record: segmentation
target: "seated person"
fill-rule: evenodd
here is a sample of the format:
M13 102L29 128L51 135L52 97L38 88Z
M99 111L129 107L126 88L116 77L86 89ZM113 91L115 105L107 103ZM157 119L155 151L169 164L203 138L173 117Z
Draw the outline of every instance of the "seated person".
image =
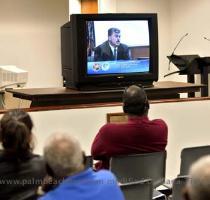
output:
M0 138L3 148L3 149L0 153L0 177L1 181L0 188L0 199L9 200L19 200L36 199L36 194L38 186L41 185L43 179L46 174L45 165L44 160L39 156L32 153L33 147L33 135L32 133L33 123L30 117L26 112L19 110L14 110L5 114L2 118L0 122L0 126L1 130L0 134Z
M108 40L103 43L95 48L94 55L94 61L103 61L122 60L129 60L130 58L130 53L129 49L127 45L121 43L120 40L121 35L120 34L120 30L116 28L110 28L108 31Z
M44 149L44 157L46 161L48 172L51 177L51 183L57 183L57 186L54 186L53 189L40 198L40 200L65 200L69 199L76 200L94 200L98 199L103 200L124 200L123 195L117 183L115 178L111 172L103 170L99 172L94 172L91 168L85 169L84 160L84 153L83 153L79 143L76 139L69 135L60 134L56 134L49 139Z
M190 177L186 186L184 194L184 199L189 200L205 200L210 199L210 157L209 155L201 158L192 165L190 169L189 176Z
M132 85L126 89L123 95L123 107L124 113L128 114L128 122L115 124L116 123L109 123L102 126L95 138L92 145L91 152L92 155L95 160L100 160L100 162L96 163L96 170L103 168L108 169L109 167L109 161L110 157L118 155L127 154L133 154L153 152L164 151L167 144L167 139L168 131L166 123L161 119L150 120L148 117L149 103L144 89L134 85Z

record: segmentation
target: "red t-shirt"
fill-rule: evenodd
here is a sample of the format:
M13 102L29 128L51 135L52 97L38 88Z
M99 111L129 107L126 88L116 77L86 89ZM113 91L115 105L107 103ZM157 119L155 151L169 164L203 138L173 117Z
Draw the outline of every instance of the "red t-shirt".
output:
M105 125L101 128L96 136L92 145L91 152L92 155L95 160L99 160L102 162L95 167L98 169L104 168L107 169L109 168L109 161L110 157L116 155L129 154L146 153L153 152L164 151L167 144L168 129L166 124L162 119L149 120L147 116L142 116L140 117L130 117L127 123L120 123L116 124L110 123Z

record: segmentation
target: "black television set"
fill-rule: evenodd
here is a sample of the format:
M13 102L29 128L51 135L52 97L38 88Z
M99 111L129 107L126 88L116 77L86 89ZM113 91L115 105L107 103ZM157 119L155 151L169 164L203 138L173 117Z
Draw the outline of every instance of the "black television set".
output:
M63 79L65 87L81 90L98 90L123 88L133 84L140 84L146 87L152 86L154 81L158 81L158 32L157 13L123 13L119 14L72 14L70 17L70 21L64 24L61 28L61 50L62 72ZM118 33L118 43L117 49L119 53L114 53L115 49L113 49L110 43L111 41L111 29ZM106 44L108 49L104 51L101 47ZM125 55L120 55L120 51L126 51ZM124 48L125 50L121 50L120 43Z

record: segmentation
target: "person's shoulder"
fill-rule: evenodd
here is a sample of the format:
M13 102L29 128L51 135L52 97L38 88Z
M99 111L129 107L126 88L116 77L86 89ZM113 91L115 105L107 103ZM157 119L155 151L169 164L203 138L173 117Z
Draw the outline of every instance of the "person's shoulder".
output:
M113 173L108 170L102 170L104 169L100 170L96 172L98 176L98 177L108 180L112 180L116 181L116 179Z
M128 45L124 44L125 43L120 43L120 47L124 48L128 48Z
M153 119L152 122L161 123L166 124L166 123L163 119L157 118L159 119Z
M106 47L109 45L108 41L106 41L96 47L95 49L98 49Z
M104 125L101 127L101 130L111 130L124 126L125 123L108 123Z
M167 123L162 119L154 119L152 120L151 121L151 122L159 126L167 127Z

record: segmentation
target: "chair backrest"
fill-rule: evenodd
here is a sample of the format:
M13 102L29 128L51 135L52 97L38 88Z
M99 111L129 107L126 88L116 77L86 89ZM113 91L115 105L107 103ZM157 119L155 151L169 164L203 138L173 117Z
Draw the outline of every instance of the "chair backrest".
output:
M85 156L85 168L87 169L88 168L92 168L93 166L93 157L89 155L90 156Z
M125 200L152 200L152 188L153 188L151 179L147 179L149 180L144 180L135 182L127 183L120 186L123 193L125 197Z
M189 178L188 176L179 176L174 180L172 188L172 200L184 200L182 193L185 186Z
M191 165L194 162L201 157L205 155L210 155L210 146L197 146L199 147L184 148L181 153L181 161L180 172L179 176L188 175L189 172L188 172Z
M127 114L121 112L119 113L107 113L107 117L106 115L107 119L107 123L124 123L128 121L128 117Z
M153 183L153 186L156 187L164 183L165 179L166 156L166 151L162 151L164 152L159 152L140 154L128 155L116 156L111 158L110 161L110 169L116 176L119 182L124 183L133 182L145 179L151 179Z

